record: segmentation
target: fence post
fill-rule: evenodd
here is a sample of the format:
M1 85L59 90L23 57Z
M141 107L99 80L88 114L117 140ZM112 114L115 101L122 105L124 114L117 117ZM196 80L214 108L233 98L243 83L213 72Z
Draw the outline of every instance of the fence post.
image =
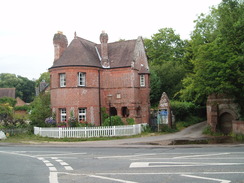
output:
M42 136L42 128L40 126L39 131L39 135Z
M115 137L116 135L116 127L114 125L113 127L114 131L113 129L114 135Z
M59 126L58 131L58 138L61 138L61 128Z

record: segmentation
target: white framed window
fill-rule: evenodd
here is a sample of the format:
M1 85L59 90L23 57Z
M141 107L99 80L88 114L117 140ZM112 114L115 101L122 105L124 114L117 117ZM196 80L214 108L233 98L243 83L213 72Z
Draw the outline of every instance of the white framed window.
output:
M140 75L140 85L141 87L145 87L145 75L141 74L143 75Z
M67 109L64 108L60 109L60 118L61 122L65 122L66 120L66 110Z
M79 121L86 121L86 108L79 108L78 111L78 117Z
M86 84L86 73L82 72L79 72L78 75L78 86L85 86Z
M58 76L60 76L60 87L66 87L66 74L62 73Z

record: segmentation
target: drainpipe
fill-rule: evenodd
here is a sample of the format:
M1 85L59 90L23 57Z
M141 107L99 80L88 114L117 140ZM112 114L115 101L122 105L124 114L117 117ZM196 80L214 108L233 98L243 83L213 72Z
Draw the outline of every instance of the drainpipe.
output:
M100 126L102 126L102 119L101 114L102 116L101 111L101 92L100 77L100 69L98 69L98 87L99 101L99 114Z

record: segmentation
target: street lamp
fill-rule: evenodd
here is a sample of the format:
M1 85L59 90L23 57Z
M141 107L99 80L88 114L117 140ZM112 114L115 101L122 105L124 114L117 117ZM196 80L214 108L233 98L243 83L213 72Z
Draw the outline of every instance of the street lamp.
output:
M112 98L112 94L110 94L106 97L108 98L109 106L109 114L110 122L110 126L112 126L111 115L111 104Z

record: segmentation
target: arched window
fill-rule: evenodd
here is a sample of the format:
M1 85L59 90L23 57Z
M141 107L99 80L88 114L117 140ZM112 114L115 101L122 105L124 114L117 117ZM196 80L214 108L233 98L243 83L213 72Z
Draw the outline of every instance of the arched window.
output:
M112 116L116 116L117 114L117 109L115 107L111 107L110 110L110 115Z
M122 117L128 117L129 115L129 109L126 107L122 107Z

